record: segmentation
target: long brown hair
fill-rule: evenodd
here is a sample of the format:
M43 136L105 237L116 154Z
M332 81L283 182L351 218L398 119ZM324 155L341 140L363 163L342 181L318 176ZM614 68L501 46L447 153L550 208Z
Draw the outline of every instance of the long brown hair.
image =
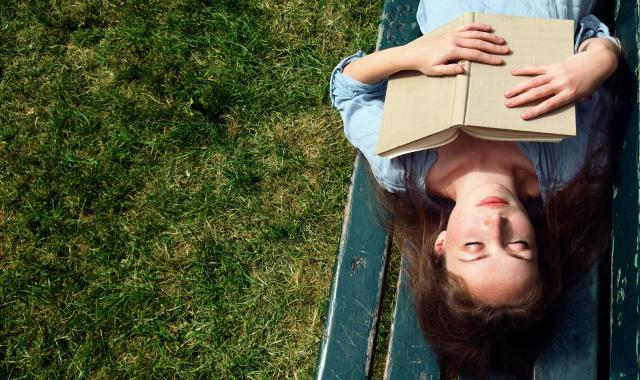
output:
M542 281L515 305L486 305L471 296L462 279L446 270L446 262L434 254L434 244L437 234L446 228L449 213L436 205L430 200L410 169L405 165L405 191L400 193L378 192L383 207L391 217L394 240L404 255L418 317L425 336L439 358L444 378L460 374L485 379L492 370L515 374L522 378L530 378L536 356L548 342L554 331L554 317L559 299L575 288L595 261L609 250L611 221L611 171L608 166L610 143L592 148L584 165L572 181L561 187L557 186L550 191L539 213L529 215L535 231L540 260L539 267Z

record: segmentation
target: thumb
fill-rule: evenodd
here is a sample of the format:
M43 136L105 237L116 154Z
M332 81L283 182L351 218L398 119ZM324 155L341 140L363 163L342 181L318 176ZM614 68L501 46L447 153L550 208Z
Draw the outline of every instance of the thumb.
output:
M433 73L437 75L455 75L464 73L464 67L459 64L456 63L452 64L442 64L433 66L432 69Z

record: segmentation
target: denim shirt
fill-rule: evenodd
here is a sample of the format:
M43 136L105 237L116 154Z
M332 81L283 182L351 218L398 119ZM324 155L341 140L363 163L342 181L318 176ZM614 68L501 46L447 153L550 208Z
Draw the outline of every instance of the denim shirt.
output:
M388 159L374 154L383 111L387 79L374 84L364 84L342 73L344 67L354 60L361 58L365 54L360 51L343 59L333 71L330 84L330 94L332 105L341 113L346 137L351 144L360 150L370 165L373 175L381 186L391 192L403 192L404 167L398 158ZM597 147L606 141L608 134L607 129L610 118L612 99L608 92L601 87L588 98L576 104L576 136L565 139L559 143L517 142L519 146L532 163L537 175L543 200L552 189L559 188L571 181L582 167L589 151L589 146ZM576 30L576 47L587 38L598 37L610 38L608 28L593 15L582 15L591 11L594 2L578 2L571 8L557 6L563 1L540 0L524 2L509 0L483 1L464 0L448 1L421 1L417 15L421 30L426 33L459 14L455 12L478 11L491 12L496 11L509 14L536 17L560 16L579 20ZM419 188L425 189L425 180L430 169L437 159L437 149L431 149L411 153L405 157L407 168L417 174ZM426 14L431 16L427 21ZM549 8L549 4L557 5Z

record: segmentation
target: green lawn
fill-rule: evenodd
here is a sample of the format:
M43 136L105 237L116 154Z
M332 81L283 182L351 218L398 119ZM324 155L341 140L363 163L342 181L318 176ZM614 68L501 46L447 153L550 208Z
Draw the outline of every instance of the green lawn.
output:
M188 0L125 1L102 0L14 1L0 3L0 377L5 378L309 378L313 374L354 152L342 136L340 116L329 105L328 82L332 68L346 53L373 49L382 1Z

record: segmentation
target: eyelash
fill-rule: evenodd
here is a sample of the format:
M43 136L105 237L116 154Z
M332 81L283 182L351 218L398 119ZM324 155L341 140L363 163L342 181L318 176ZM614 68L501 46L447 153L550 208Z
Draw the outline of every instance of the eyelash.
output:
M524 246L528 248L529 246L529 245L526 241L520 240L516 241L509 242L509 244L524 244ZM466 245L464 246L469 246L483 244L479 242L468 242L464 244Z

